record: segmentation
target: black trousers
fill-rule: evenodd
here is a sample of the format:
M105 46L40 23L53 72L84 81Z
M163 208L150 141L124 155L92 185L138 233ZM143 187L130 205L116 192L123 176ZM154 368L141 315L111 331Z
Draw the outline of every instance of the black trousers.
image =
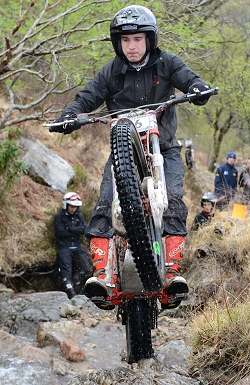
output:
M186 221L188 210L182 199L183 195L184 165L180 153L180 148L174 147L164 151L162 153L164 160L164 169L169 203L168 208L164 213L163 218L163 236L170 235L179 235L186 236L187 232L186 225ZM112 161L110 156L106 164L100 188L100 197L93 210L92 217L86 230L86 236L90 238L94 236L99 237L111 237L115 234L112 228L111 213L111 206L113 198L112 174L111 169Z
M89 259L85 251L79 246L76 249L72 250L67 247L63 248L57 249L57 256L58 266L61 277L71 281L80 280L79 284L84 284L86 280L86 276L87 276L91 273L90 263Z

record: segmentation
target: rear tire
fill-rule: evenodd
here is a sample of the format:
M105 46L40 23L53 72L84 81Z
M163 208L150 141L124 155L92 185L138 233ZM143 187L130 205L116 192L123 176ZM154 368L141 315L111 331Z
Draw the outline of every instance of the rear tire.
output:
M192 155L191 150L186 150L185 155L186 164L188 168L192 171L194 171L194 161Z
M128 300L127 305L126 333L127 347L127 362L130 364L140 361L140 360L149 358L154 355L154 351L152 347L151 334L151 326L150 313L149 300L145 298L134 298Z

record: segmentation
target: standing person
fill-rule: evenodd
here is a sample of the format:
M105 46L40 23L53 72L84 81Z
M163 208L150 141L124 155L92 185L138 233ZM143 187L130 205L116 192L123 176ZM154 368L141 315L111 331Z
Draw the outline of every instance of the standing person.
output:
M105 102L109 111L135 108L145 104L161 103L169 99L175 92L175 88L185 93L189 92L196 93L197 97L192 103L203 106L209 99L208 95L200 96L200 92L210 89L209 85L193 71L177 56L161 50L158 46L158 28L156 19L153 13L146 7L137 5L130 5L117 12L110 25L110 37L116 56L100 69L93 79L88 82L84 89L78 92L73 102L64 109L62 116L54 122L62 122L81 113L88 113L96 109ZM168 294L188 293L188 288L186 280L180 276L182 255L187 232L186 228L187 208L182 199L183 193L183 187L184 167L180 153L181 148L175 136L177 125L175 106L172 105L158 116L161 150L164 160L164 169L168 193L169 205L168 209L164 214L164 221L163 236L165 240L167 272L166 289ZM97 306L105 308L108 304L106 299L110 284L109 260L108 253L114 232L111 226L111 205L113 198L111 168L112 161L110 156L104 170L104 175L100 188L100 198L95 207L86 234L91 240L90 245L95 269L94 276L87 280L85 288L85 293ZM60 126L57 131L67 134L80 128L78 124L72 124L65 127Z
M63 209L56 213L54 220L57 253L59 270L64 284L64 289L70 299L76 295L75 291L75 287L79 285L84 285L86 280L90 273L90 263L87 255L80 245L80 239L81 235L84 235L86 227L86 223L82 214L79 210L79 206L82 206L82 201L80 196L74 192L67 192L63 198Z
M215 205L217 200L214 194L210 192L207 192L202 196L200 201L202 209L202 211L196 215L191 228L191 231L197 231L201 226L208 225L211 221L212 217L214 216L215 210Z
M250 199L250 157L247 162L246 168L241 172L239 179L239 187L242 187L243 189L243 203L248 204Z
M237 184L238 172L234 165L236 160L236 154L233 152L229 152L227 155L227 162L219 167L216 171L214 183L215 188L214 192L217 197L217 205L216 207L220 210L227 208L229 203L235 196L237 188Z

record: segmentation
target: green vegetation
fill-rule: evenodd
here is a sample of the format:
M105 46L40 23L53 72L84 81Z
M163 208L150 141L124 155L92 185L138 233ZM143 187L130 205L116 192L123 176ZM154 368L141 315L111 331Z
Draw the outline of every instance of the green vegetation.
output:
M14 179L21 175L21 174L26 172L25 164L21 157L18 145L15 141L11 139L12 136L11 131L8 134L8 139L4 140L0 143L0 176L2 183L2 193L6 192L6 190L10 189L13 185Z

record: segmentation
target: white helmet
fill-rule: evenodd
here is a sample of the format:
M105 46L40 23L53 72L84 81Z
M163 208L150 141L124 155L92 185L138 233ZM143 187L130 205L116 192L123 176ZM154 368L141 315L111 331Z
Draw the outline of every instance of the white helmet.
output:
M217 200L216 196L212 193L210 192L205 193L203 196L202 196L200 201L201 203L201 207L203 207L203 203L206 202L211 202L213 207L214 207Z
M82 200L79 194L78 194L74 192L69 192L65 194L63 198L63 207L66 211L67 207L67 204L69 204L73 206L82 206Z

